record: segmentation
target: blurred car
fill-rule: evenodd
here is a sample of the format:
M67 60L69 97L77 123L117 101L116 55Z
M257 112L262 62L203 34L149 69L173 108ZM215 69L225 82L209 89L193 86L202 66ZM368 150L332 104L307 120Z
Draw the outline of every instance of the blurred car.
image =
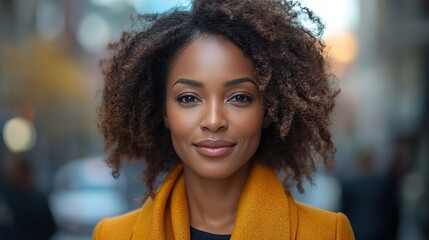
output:
M101 156L71 161L57 171L54 177L54 185L52 194L50 196L50 206L55 220L58 226L59 230L53 239L59 239L63 240L70 239L91 239L91 234L95 224L103 218L118 215L129 210L125 192L127 186L125 178L114 179L111 174L111 170L106 164Z

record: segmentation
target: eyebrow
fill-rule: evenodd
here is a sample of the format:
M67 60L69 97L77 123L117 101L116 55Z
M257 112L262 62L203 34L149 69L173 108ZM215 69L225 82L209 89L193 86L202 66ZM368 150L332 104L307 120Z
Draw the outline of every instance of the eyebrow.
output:
M201 82L196 80L188 79L180 78L182 79L178 79L173 85L173 86L177 84L183 84L188 85L199 88L203 88L204 86L205 85ZM253 84L256 84L251 79L247 77L242 77L244 78L233 79L228 81L224 83L224 87L229 87L240 84L245 82L249 82Z
M251 82L249 83L256 84L251 79L247 77L242 77L244 78L241 78L230 80L226 82L225 82L224 86L226 87L230 87L236 85L246 82Z
M178 79L173 85L173 86L177 84L183 84L188 85L199 88L203 88L204 86L205 85L201 82L194 80L189 79L185 79L181 78L182 79Z

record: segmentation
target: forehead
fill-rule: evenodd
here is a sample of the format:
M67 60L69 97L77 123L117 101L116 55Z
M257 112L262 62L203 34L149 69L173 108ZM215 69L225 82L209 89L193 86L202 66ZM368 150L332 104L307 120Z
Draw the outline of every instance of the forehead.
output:
M225 38L218 36L200 36L194 40L180 52L170 69L168 80L176 79L184 77L198 80L215 79L227 80L242 77L249 77L253 79L253 74L254 70L253 61L249 58L245 56L244 52L233 43Z

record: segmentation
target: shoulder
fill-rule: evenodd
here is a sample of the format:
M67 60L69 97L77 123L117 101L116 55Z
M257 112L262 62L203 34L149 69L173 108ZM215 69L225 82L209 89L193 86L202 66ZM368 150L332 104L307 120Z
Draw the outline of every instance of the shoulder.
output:
M125 239L130 239L132 234L135 223L137 219L140 214L141 208L136 210L132 211L116 217L108 218L101 220L96 226L93 232L93 239L97 240L112 239L118 239L116 240Z
M302 203L296 202L299 222L298 223L297 239L332 239L345 240L354 239L353 231L349 222L347 218L344 214L340 213L336 213L313 207L306 205Z

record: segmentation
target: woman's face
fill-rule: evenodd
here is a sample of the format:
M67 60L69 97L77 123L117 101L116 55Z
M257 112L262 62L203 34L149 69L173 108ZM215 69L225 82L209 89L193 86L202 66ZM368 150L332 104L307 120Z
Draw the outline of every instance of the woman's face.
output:
M179 55L171 67L167 80L166 91L166 107L165 126L170 129L173 146L177 154L184 164L186 170L192 171L202 177L213 179L221 179L231 176L244 166L253 156L259 145L263 119L258 89L254 81L254 67L251 59L245 57L243 52L230 41L220 37L210 36L208 37L199 37L186 47Z

